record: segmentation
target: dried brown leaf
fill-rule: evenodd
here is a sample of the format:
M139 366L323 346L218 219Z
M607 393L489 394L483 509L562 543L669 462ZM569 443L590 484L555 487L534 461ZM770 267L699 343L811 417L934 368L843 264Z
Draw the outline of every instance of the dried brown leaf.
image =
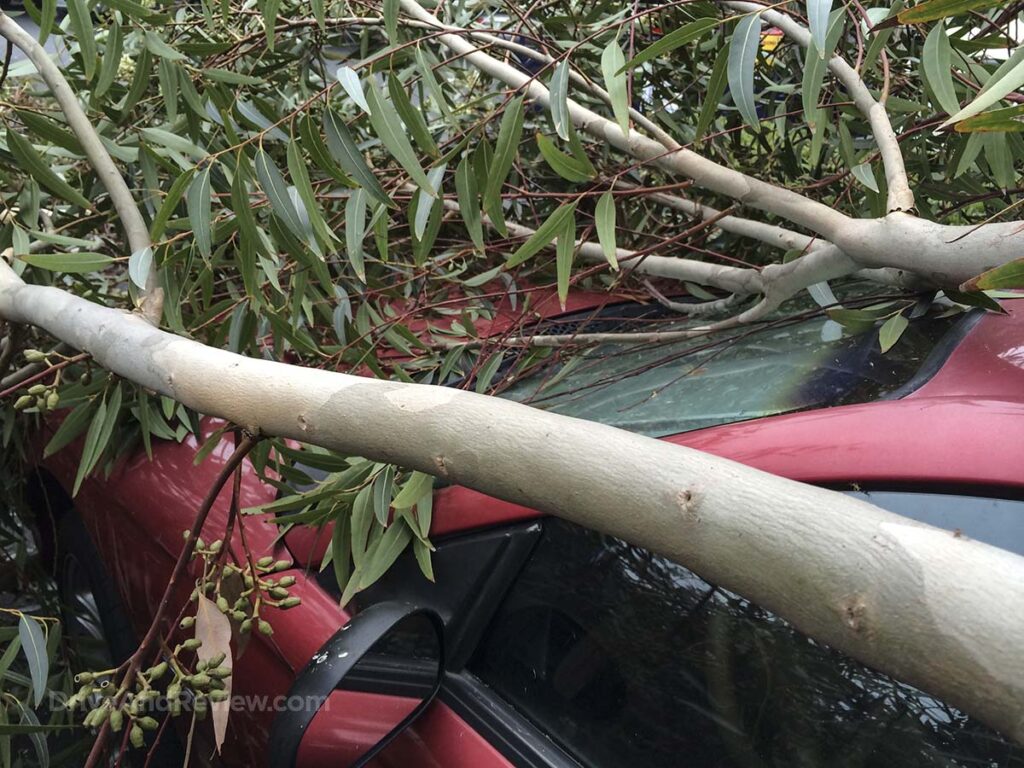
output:
M229 619L220 611L214 603L204 596L200 594L195 627L195 635L202 643L197 651L197 655L200 661L205 661L224 654L224 660L220 665L232 668L233 663L230 644L231 636L231 627ZM212 703L210 708L214 730L215 742L218 753L225 739L227 724L231 706L230 701L232 679L230 676L224 679L228 700Z

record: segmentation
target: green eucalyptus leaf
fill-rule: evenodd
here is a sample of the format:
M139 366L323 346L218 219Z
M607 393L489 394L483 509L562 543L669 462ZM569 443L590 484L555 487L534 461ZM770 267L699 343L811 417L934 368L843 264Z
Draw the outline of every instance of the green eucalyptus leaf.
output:
M889 318L881 327L879 331L879 341L882 354L886 353L897 343L909 324L909 320L903 314L896 314Z
M29 667L32 684L33 706L38 707L41 703L46 693L49 668L49 661L44 634L38 622L23 613L19 619L19 636L21 647Z
M349 197L345 207L345 223L346 249L348 258L358 279L365 283L366 279L364 262L363 241L365 237L366 225L366 192L362 189L356 189Z
M142 289L146 287L148 277L152 268L153 262L153 252L152 247L148 246L131 254L128 264L128 269L129 277L136 286Z
M500 124L498 136L493 155L487 170L483 199L485 209L494 225L502 236L507 236L501 200L501 193L519 147L524 123L524 106L522 97L518 97L510 102L506 107Z
M95 272L103 270L114 262L113 258L102 254L87 252L78 252L65 254L32 253L18 256L18 259L32 266L54 272L70 274L81 274Z
M592 179L596 174L592 166L581 162L576 158L560 151L552 141L542 134L538 133L536 137L538 148L545 161L560 177L572 182L582 182Z
M28 172L41 186L67 201L88 210L92 207L89 202L84 196L56 174L51 168L49 163L39 154L30 142L8 126L6 138L9 149L24 171Z
M598 238L606 259L613 270L618 270L616 234L616 209L614 195L610 190L601 195L595 209L595 221Z
M202 168L190 182L186 199L186 203L190 222L192 226L194 241L196 246L204 257L208 259L212 256L212 192L210 176L211 171L209 165Z
M694 141L699 142L706 134L718 112L720 103L724 95L727 84L729 53L728 49L723 49L717 56L708 80L708 84L697 122Z
M304 222L289 191L288 186L282 174L266 151L259 149L256 153L253 164L260 185L267 197L272 210L281 220L292 234L301 240L305 239L311 232Z
M121 27L115 17L108 26L108 32L106 44L100 64L99 74L92 91L93 100L99 99L105 94L113 84L122 60L123 50L123 36Z
M86 0L67 0L66 6L68 14L69 26L79 46L83 64L84 77L86 82L90 82L95 74L98 56L95 31L92 22L91 12Z
M943 24L939 23L933 26L927 37L923 50L922 59L925 75L935 94L941 108L949 114L955 114L961 109L956 94L951 73L952 59L952 50Z
M762 19L760 14L755 13L742 17L737 24L729 46L728 75L729 87L737 107L748 126L758 131L760 122L757 112L754 88L754 70L760 46L762 27Z
M564 140L568 140L571 121L568 102L569 63L567 57L558 62L554 70L549 87L550 91L550 110L556 133Z
M897 17L900 24L913 24L939 20L954 16L963 15L1003 5L1004 0L925 0L915 4L913 7L900 11Z
M342 168L349 175L372 197L384 205L390 207L394 207L394 203L387 195L374 174L370 169L343 121L332 110L324 110L324 127L329 152Z
M633 57L621 67L619 71L623 71L635 68L702 37L721 23L718 19L710 18L700 18L668 33Z
M434 479L431 475L415 471L406 482L402 485L401 489L392 501L392 507L396 509L405 509L410 508L420 501L424 495L432 491Z
M576 203L567 203L559 206L515 252L506 262L506 268L512 268L521 264L528 260L550 244L565 231L565 222L574 220Z
M173 61L181 61L186 59L186 56L171 46L157 34L153 31L147 30L144 34L145 46L152 54L162 59Z
M479 253L484 253L485 249L481 216L480 199L470 156L466 155L461 160L456 170L455 177L456 190L459 206L459 210L473 243Z
M949 117L939 128L943 128L964 121L981 113L1024 84L1024 45L1022 45L1002 64L985 84L973 101Z
M385 98L371 81L368 89L367 100L370 107L370 121L377 136L392 155L421 189L429 189L430 185L410 142L404 131L400 118L391 101Z
M628 134L630 125L630 118L628 98L627 80L625 70L625 58L622 49L617 40L612 39L602 52L601 67L603 77L616 121L624 133Z
M576 247L576 224L574 215L563 217L557 235L556 252L557 292L560 304L564 312L568 295L573 259Z
M337 68L336 77L339 83L351 99L362 110L367 113L370 111L359 76L354 70L347 66L342 65Z
M825 58L827 47L826 41L828 32L830 15L832 8L832 0L807 0L807 6L808 28L821 58Z
M1024 257L984 272L961 286L961 291L968 292L987 290L1024 288Z

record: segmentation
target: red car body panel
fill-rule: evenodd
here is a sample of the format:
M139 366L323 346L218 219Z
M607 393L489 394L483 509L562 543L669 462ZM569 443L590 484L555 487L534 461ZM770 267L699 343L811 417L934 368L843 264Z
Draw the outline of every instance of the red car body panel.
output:
M512 768L512 764L443 702L435 701L411 727L398 735L393 743L369 764L374 768L409 768L413 766L435 768ZM366 698L372 695L335 692L328 703L327 708L314 719L300 748L298 763L302 767L331 768L348 764L345 759L362 754L377 742L368 736L375 731L381 736L400 718L402 713L409 711L416 702L392 697L392 702L384 702ZM352 733L352 721L369 725L361 732ZM347 697L349 701L337 705L336 700L344 701ZM355 718L350 714L359 706Z
M705 451L797 480L830 485L965 485L1014 490L1024 489L1024 310L1024 301L1009 301L1007 316L985 315L966 336L932 379L904 399L796 413L706 429L668 438L671 442ZM186 529L231 446L225 443L198 467L193 465L197 442L155 444L152 463L143 454L125 463L107 479L88 479L74 502L117 584L137 630L145 630L166 582ZM287 611L268 610L265 616L275 628L272 638L254 634L236 660L232 694L271 699L286 694L296 673L350 616L301 568L318 566L328 537L309 530L292 532L287 541L298 567L289 572L298 580L291 593L302 597L302 605ZM379 758L378 765L508 766L506 759L444 704L438 701ZM435 536L537 517L538 512L461 487L447 487L437 492L431 534ZM350 716L353 704L339 692L317 716L302 745L300 766L338 766L340 752L363 739ZM252 706L232 713L224 755L233 765L265 765L267 736L274 714L271 707ZM262 516L246 517L247 540L258 554L290 557L273 524ZM72 485L78 459L71 450L50 457L44 465L66 488ZM243 480L243 506L272 501L276 490L260 483L250 471ZM225 490L210 515L208 537L224 530L229 499ZM364 727L394 711L395 702L367 704L364 698L361 716Z

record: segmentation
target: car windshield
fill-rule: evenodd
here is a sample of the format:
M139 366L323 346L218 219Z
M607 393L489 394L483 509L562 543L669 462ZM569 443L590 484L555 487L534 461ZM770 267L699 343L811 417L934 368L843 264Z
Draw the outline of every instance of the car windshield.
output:
M912 321L895 346L882 355L877 329L856 335L844 334L836 323L819 315L798 321L782 320L754 329L745 328L669 343L604 343L544 368L540 372L521 378L502 392L501 396L565 415L592 420L655 437L793 411L871 401L904 393L918 372L934 368L928 356L948 354L948 349L937 349L940 340L958 320L953 317L928 315ZM631 304L559 319L557 325L542 327L537 333L669 331L687 327L687 321L660 308Z

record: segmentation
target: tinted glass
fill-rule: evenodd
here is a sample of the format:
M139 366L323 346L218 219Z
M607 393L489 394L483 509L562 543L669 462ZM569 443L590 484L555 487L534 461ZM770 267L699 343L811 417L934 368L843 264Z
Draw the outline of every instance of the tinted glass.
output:
M557 520L548 520L542 541L491 627L470 670L585 764L594 768L625 766L707 768L771 768L1024 766L1024 751L949 706L807 638L770 612L706 582L687 569L624 542ZM925 494L883 494L873 502L894 501L903 514L933 507L927 501L939 499L946 522L979 539L998 538L1000 544L1024 552L1024 502L998 502L999 514L991 515L993 500L936 497Z
M893 392L911 380L955 320L948 317L925 317L914 321L891 351L881 355L877 331L838 338L839 326L820 316L807 320L753 330L743 329L671 343L603 344L570 359L566 365L548 366L534 376L523 378L500 395L559 413L592 420L651 436L662 436L721 424L804 409L872 401ZM537 333L669 331L685 328L686 321L659 308L631 306L608 309L599 317L537 329Z

